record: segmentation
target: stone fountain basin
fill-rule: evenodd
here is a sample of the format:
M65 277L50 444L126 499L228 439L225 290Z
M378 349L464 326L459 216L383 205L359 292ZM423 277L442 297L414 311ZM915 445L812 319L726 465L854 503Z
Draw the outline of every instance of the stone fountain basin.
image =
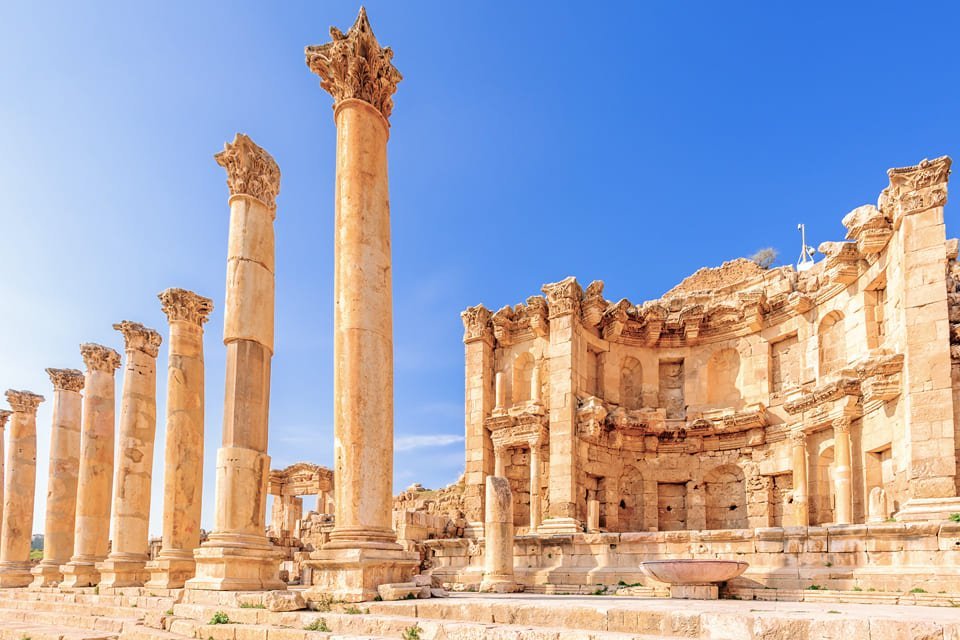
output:
M711 584L728 581L742 574L750 566L747 562L727 560L691 559L676 559L672 560L641 561L641 569L651 577L659 581L675 585L698 585Z

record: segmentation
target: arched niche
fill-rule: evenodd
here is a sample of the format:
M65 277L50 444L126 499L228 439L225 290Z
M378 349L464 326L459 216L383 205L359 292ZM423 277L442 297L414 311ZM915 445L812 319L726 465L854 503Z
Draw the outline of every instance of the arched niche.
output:
M531 399L531 384L533 369L535 365L534 359L531 353L526 351L517 355L514 361L513 368L512 391L512 403L515 404L527 401Z
M739 529L748 527L745 479L743 471L737 465L729 464L714 468L704 476L705 493L706 529Z
M821 378L825 376L836 372L845 366L847 361L845 328L842 313L833 311L826 315L820 323L818 330L819 344L819 374Z
M642 370L641 363L635 358L631 356L626 356L621 363L619 389L619 393L620 405L628 410L641 409L643 404L642 391Z
M636 532L644 530L643 514L643 479L640 471L635 467L631 465L625 467L621 476L616 497L618 510L617 529L621 532Z

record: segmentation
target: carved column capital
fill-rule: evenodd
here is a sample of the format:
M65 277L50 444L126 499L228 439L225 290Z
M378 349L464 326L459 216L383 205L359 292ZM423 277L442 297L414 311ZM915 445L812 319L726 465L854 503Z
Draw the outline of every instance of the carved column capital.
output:
M4 429L10 416L11 416L13 412L9 410L0 409L0 432Z
M849 433L852 420L848 417L840 417L832 420L832 426L835 433Z
M550 319L557 317L574 314L579 314L583 293L582 288L572 275L558 282L544 284L540 289L546 295Z
M212 300L188 290L177 288L168 288L157 295L161 302L161 307L169 322L180 321L201 325L207 322L209 314L213 311L214 306Z
M801 430L794 430L789 433L788 438L792 446L806 446L806 433Z
M330 28L331 42L321 45L310 45L305 48L306 63L309 69L321 78L321 87L332 95L336 103L349 99L363 100L374 107L388 120L394 107L392 97L402 76L392 63L393 52L390 47L381 47L372 30L365 10L362 6L354 24L345 34L334 26Z
M35 414L40 403L44 401L44 396L27 391L8 389L5 393L8 402L15 413L22 413Z
M55 390L60 390L78 392L83 390L85 382L85 378L83 372L75 369L65 369L47 368L45 370L50 378Z
M280 190L280 169L271 155L255 143L245 134L237 133L233 141L224 145L224 150L214 156L216 162L227 171L227 184L232 196L245 195L258 199L272 211L276 209L276 199Z
M890 184L881 194L879 202L879 209L896 222L900 217L925 210L934 207L945 206L947 198L947 183L951 165L951 160L947 155L933 160L924 160L918 165L887 170Z
M490 310L485 307L481 304L468 308L461 313L461 317L464 327L464 334L463 341L467 343L479 340L485 340L492 344L493 340L493 331L491 323L492 314Z
M121 322L113 325L114 329L119 331L123 334L125 341L125 349L128 351L137 350L141 351L154 358L157 357L162 338L158 332L143 325L132 321L125 320Z
M93 343L85 343L80 346L82 358L88 370L95 371L100 371L112 374L121 365L121 358L119 353L113 349L105 346Z

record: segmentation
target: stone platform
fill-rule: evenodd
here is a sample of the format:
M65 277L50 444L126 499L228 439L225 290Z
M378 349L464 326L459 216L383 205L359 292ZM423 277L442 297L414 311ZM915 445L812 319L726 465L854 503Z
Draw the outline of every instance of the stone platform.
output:
M793 640L960 640L960 608L808 601L786 602L773 600L688 602L682 604L663 598L615 596L571 596L458 594L446 599L362 603L358 605L332 603L317 611L271 612L257 601L258 594L209 592L182 603L182 592L160 597L130 588L115 594L36 592L14 589L0 591L0 640L312 640L324 638L400 638L414 628L423 640L629 640L770 640L786 638ZM313 625L327 631L312 631L304 628ZM213 624L215 617L229 622Z

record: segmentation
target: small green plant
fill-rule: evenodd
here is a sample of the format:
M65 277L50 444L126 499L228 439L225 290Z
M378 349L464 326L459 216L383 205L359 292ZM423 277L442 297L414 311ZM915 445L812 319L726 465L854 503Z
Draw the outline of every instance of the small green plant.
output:
M252 603L244 602L240 604L240 608L249 609L266 609L266 605L259 603Z
M327 632L331 632L331 630L327 624L324 618L318 618L309 624L304 627L304 630L312 631Z
M174 615L174 611L173 608L170 608L165 611L165 615L171 616Z
M955 522L960 522L960 513L951 513L949 516L949 520Z
M841 612L837 610L828 610L828 612L826 613L833 614L840 614Z
M890 517L885 520L885 522L892 523L897 521L894 517Z
M825 567L832 567L833 565L832 561L826 561L824 564Z
M601 586L598 587L598 588L591 593L591 595L598 596L600 596L605 595L606 591L605 587Z
M313 610L323 612L328 612L332 611L333 605L337 602L333 597L328 594L324 594L318 599L313 601L311 607Z
M133 608L137 608L138 607L137 603L134 603L130 605L132 609Z
M415 625L406 629L401 636L402 640L421 640L420 634L423 630L416 623Z
M867 589L868 592L875 592L876 590L876 589L872 587Z
M22 635L21 638L21 640L32 640L31 637L26 635Z
M221 611L217 611L212 617L209 623L211 625L229 624L230 620L228 616L225 612Z
M908 592L910 593L917 594L926 593L928 592L924 589L919 587L916 587L912 589Z
M864 590L862 588L858 586L854 586L852 589L852 591L859 592Z
M381 602L379 601L383 601L383 597L378 594L378 595L374 597L374 601Z
M93 590L94 595L99 595L100 591L99 585L96 585L94 588L94 592Z
M349 605L343 609L343 613L350 615L358 615L364 613L361 609L353 605Z
M824 586L816 584L812 584L805 589L815 591L823 590L827 590L828 589Z

